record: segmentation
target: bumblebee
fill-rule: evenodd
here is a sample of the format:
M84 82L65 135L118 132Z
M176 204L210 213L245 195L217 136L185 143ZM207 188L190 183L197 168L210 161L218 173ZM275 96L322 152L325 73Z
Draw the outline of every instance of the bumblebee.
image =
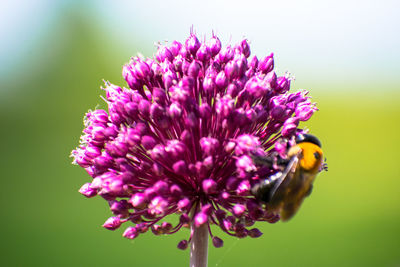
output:
M286 159L278 157L275 161L270 157L260 157L254 156L253 159L256 164L272 166L272 164L276 164L281 170L265 179L252 187L251 192L257 199L266 203L268 210L280 214L281 221L286 221L292 218L296 213L300 207L305 197L309 196L312 190L313 183L317 175L322 169L327 169L323 159L323 154L320 141L315 136L308 134L298 134L295 139L295 145L291 146L288 150Z

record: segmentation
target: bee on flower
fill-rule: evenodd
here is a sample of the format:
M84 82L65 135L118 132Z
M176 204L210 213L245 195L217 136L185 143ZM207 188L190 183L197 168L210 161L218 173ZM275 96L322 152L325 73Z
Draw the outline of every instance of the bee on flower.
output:
M280 214L253 193L254 187L272 175L282 171L282 164L259 164L253 155L274 160L279 153L279 140L291 140L303 132L298 126L300 121L307 121L317 109L306 91L289 92L291 80L288 76L278 76L274 71L274 58L272 53L259 59L255 56L250 57L250 47L246 39L236 45L223 47L218 37L213 35L210 40L201 43L193 32L184 43L174 41L168 45L160 45L154 58L133 57L123 68L122 74L128 84L125 88L106 82L104 87L108 111L99 109L87 113L81 143L72 153L75 163L84 168L93 179L78 190L87 198L99 196L108 202L112 215L103 225L106 229L113 230L125 226L124 237L133 239L149 230L155 234L172 234L187 226L192 227L191 235L177 245L184 250L191 241L194 229L206 226L215 247L222 247L222 239L213 235L211 225L215 225L229 235L239 237L258 237L263 234L253 226L256 221L277 222ZM170 215L179 215L179 222L174 225L170 222Z

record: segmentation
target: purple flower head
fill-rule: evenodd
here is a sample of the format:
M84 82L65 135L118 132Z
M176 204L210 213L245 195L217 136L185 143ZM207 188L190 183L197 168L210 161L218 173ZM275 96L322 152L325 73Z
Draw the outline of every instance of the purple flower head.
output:
M215 225L229 235L239 237L258 237L263 234L256 228L250 228L257 221L277 222L279 216L268 211L266 207L251 194L251 188L268 174L276 172L276 166L269 167L256 165L252 158L254 154L266 156L277 154L284 155L286 146L297 132L302 131L298 127L300 122L308 120L317 109L305 91L290 93L291 79L285 76L278 77L273 70L275 63L272 53L260 59L254 56L250 57L251 50L248 41L244 40L236 45L223 47L217 36L213 35L209 41L201 42L193 32L186 41L159 46L153 60L135 57L122 68L127 87L120 87L107 82L104 87L108 111L102 110L89 111L85 116L83 133L80 144L72 153L75 163L85 169L94 180L83 185L79 192L89 198L99 195L108 202L113 215L103 225L106 229L114 230L125 225L124 238L133 239L150 229L156 235L173 233L190 225L196 227ZM222 247L222 239L211 234L212 227L208 227L215 247ZM187 248L192 236L178 244L179 249ZM172 225L170 217L179 213L179 222Z

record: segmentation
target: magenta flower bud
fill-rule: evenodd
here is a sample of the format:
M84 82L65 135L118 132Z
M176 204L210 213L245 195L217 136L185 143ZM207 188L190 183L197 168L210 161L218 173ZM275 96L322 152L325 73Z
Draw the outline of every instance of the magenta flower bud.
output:
M306 95L309 93L306 91L301 91L294 93L290 94L288 98L288 102L294 102L296 105L300 103L304 102L309 98Z
M216 85L213 78L209 77L206 77L203 81L203 87L204 91L208 93L212 93L215 89Z
M103 227L109 230L115 230L119 228L122 223L119 217L110 217L103 225Z
M178 209L183 211L188 209L189 207L190 209L190 200L188 198L184 198L178 202L177 205Z
M162 106L156 103L152 103L150 107L150 115L153 120L156 120L164 115L164 110Z
M237 217L241 217L244 213L246 209L246 207L245 206L240 204L236 204L233 208L233 212L232 213Z
M230 194L227 192L222 192L220 196L222 198L220 199L227 200L230 198Z
M194 219L194 223L196 227L200 227L202 225L207 223L208 221L208 217L205 213L201 212L197 213L197 214Z
M162 145L158 144L151 150L150 155L153 160L162 160L166 157L167 153L166 154L165 147Z
M211 56L211 53L208 46L206 44L202 44L198 50L196 54L196 58L202 62L205 62L209 60Z
M221 43L218 37L213 35L213 36L209 41L208 45L210 52L213 57L217 55L220 52L221 48Z
M126 112L130 117L137 118L137 116L139 112L139 107L137 103L131 102L127 102L129 103L125 104L124 108Z
M112 167L114 162L114 158L106 153L103 153L103 155L98 157L95 159L94 160L94 164L97 169L102 170L106 170L111 167Z
M286 155L287 150L287 146L286 142L276 142L275 145L275 151L276 151L282 156Z
M188 50L185 45L182 45L182 46L179 52L179 56L180 56L185 59L189 59L190 58L190 54ZM185 62L184 60L183 64Z
M290 80L288 78L284 77L279 77L277 80L277 84L276 91L282 94L287 92L289 90L290 86Z
M143 233L147 232L149 228L148 227L145 223L138 223L135 228L136 228L139 233Z
M146 150L148 150L154 148L154 147L157 143L156 140L152 137L146 135L141 138L141 143Z
M118 179L111 180L108 186L109 188L109 192L114 194L118 194L122 192L123 192L123 185L124 185L123 181L122 181Z
M247 62L246 58L242 55L241 55L237 57L235 57L236 65L238 66L237 77L238 78L242 78L243 74L244 76L247 69Z
M196 36L192 33L188 39L186 40L185 45L188 51L193 55L195 55L197 51L200 47L201 44L200 43Z
M152 199L156 197L157 195L158 197L158 194L154 187L148 187L150 188L146 188L144 192L144 193L146 197L146 199Z
M118 129L117 131L118 127L116 125L112 125L108 127L104 130L104 134L109 138L115 138L118 134Z
M179 42L175 40L171 43L170 50L174 57L178 56L179 53L182 47L182 44Z
M197 78L195 77L199 76L199 72L201 68L200 62L199 64L197 61L193 61L189 66L188 71L188 75L191 77Z
M163 74L162 78L164 82L165 88L167 89L169 88L176 83L177 79L177 77L175 73L170 70L168 70Z
M153 87L152 97L153 95L153 100L159 104L162 105L166 103L167 98L165 90L164 90L160 88L155 87L154 89Z
M305 103L307 104L300 105L296 108L295 112L296 116L297 117L302 121L307 121L313 114L317 109L315 106L309 103Z
M257 69L259 62L257 56L253 56L249 63L247 64L249 64L249 68L251 69L255 69L253 70Z
M269 71L271 72L267 73L264 79L265 82L269 83L271 88L274 88L276 86L277 78L276 73L273 71Z
M106 146L106 152L110 155L114 157L121 157L125 156L128 151L128 147L125 143L117 141L112 142L114 143L107 143Z
M207 154L207 156L215 154L218 149L219 149L219 145L220 145L218 140L214 138L204 137L200 139L200 143L201 149L206 156Z
M251 49L248 41L244 40L235 45L223 47L218 37L213 34L209 41L200 41L193 32L183 45L175 40L169 46L159 45L154 58L134 57L122 70L122 75L128 85L124 87L105 82L104 88L107 108L90 111L85 115L83 132L79 146L72 151L73 163L83 167L93 180L82 186L79 192L88 197L99 195L107 201L114 216L107 220L103 227L116 230L120 223L133 223L137 226L127 228L122 236L132 239L151 229L154 234L172 234L184 227L206 225L216 247L222 246L222 240L212 235L212 227L218 227L231 236L244 237L257 237L262 234L259 230L250 228L256 222L275 223L280 217L254 196L251 189L257 183L285 168L282 164L263 165L253 161L254 155L287 158L287 148L294 145L293 135L303 131L299 128L299 121L308 120L317 109L305 91L290 93L290 77L276 77L273 55L249 58ZM186 249L192 236L180 242L179 248ZM168 220L176 213L180 215L179 222L172 223Z
M282 105L278 105L274 107L271 110L270 114L273 119L278 121L282 121L285 117L286 106Z
M79 190L79 192L85 196L85 197L89 198L93 197L97 195L97 190L91 188L91 184L89 183L87 183L83 185Z
M141 89L143 85L141 81L134 77L133 73L132 68L130 65L126 65L123 67L123 71L122 71L124 79L125 79L129 87L134 90L139 90Z
M108 123L108 115L106 111L102 110L95 110L90 113L90 119L93 123L98 124L104 124Z
M216 77L215 83L218 88L221 89L225 88L228 84L228 80L224 71L221 71Z
M239 158L236 163L236 167L240 170L247 172L255 171L256 169L256 168L252 160L249 156L244 155Z
M237 177L231 176L226 182L226 189L230 191L236 189L239 183L239 179L235 178Z
M274 54L272 53L268 56L267 56L261 60L260 61L258 65L258 67L261 72L266 74L267 73L273 70L274 66L274 57L273 59Z
M160 194L164 194L168 192L169 191L168 184L166 182L162 181L159 181L155 183L153 187L157 193L158 192Z
M259 229L255 228L254 228L250 230L249 229L248 235L253 238L257 238L261 236L263 234Z
M251 187L249 181L245 180L246 181L243 181L238 185L237 190L236 189L238 195L245 195L249 192L250 192Z
M159 62L164 62L165 60L172 61L174 59L174 55L172 53L167 47L163 46L159 48L156 54L156 57Z
M250 96L254 98L261 98L265 96L268 92L269 88L268 89L267 84L259 83L261 82L257 79L252 79L248 81L245 86L246 90Z
M190 129L191 128L196 128L198 124L198 119L196 115L192 112L188 114L184 121L185 121L185 126Z
M217 75L221 70L221 66L216 62L212 62L208 68L206 69L205 76L210 78L215 79Z
M225 66L225 73L227 78L231 80L239 76L239 67L235 61L229 61Z
M149 204L149 210L151 214L161 215L164 214L166 207L167 209L168 203L165 199L164 199L161 197L154 197Z
M259 145L260 147L260 143L257 137L249 135L240 135L237 139L237 144L235 148L235 154L238 155L239 155L251 152L255 150Z
M168 222L163 222L161 225L161 230L163 234L169 233L170 232L172 228L172 224Z
M202 187L205 193L208 194L213 194L217 192L217 185L215 181L211 179L207 179L202 181Z
M123 236L124 237L129 239L133 239L137 237L138 235L137 229L134 227L129 227L124 231Z
M101 189L102 184L103 180L101 176L94 178L91 184L90 183L90 188L96 190Z
M234 227L234 231L236 232L236 236L239 238L243 238L247 236L248 236L248 231L244 226L243 224L237 223Z
M215 235L212 239L213 246L216 248L219 248L223 246L223 240L216 236Z
M85 152L85 156L86 156L92 159L97 157L101 155L101 149L97 147L93 146L87 146Z
M232 114L232 113L234 109L234 101L228 96L223 96L225 97L221 99L217 99L217 103L215 105L215 112L223 117L227 117Z
M214 158L211 156L209 156L205 158L202 163L203 163L203 164L207 169L208 170L212 169L214 166Z
M182 56L179 55L178 57L174 58L173 63L174 67L175 65L175 70L178 72L183 72L183 64L185 60L184 60ZM162 72L161 70L160 73Z
M106 93L106 97L109 101L113 102L118 99L121 94L122 90L121 87L114 85L108 82L105 83L106 87L105 89Z
M139 61L134 65L133 70L134 76L139 79L148 79L151 74L151 70L149 66L144 62L143 61Z
M128 210L129 206L129 204L126 200L122 200L120 201L111 201L110 204L110 210L116 215L120 215L125 217L125 216L129 214Z
M223 226L225 229L226 230L232 230L233 226L233 225L232 221L228 219L230 217L227 217L227 218L223 220Z
M201 104L201 105L199 109L200 117L204 119L208 119L210 118L212 114L212 110L209 104L205 103Z
M224 63L226 63L232 59L233 59L234 55L234 49L232 49L229 45L228 47L221 49L221 50L218 55L218 58L219 62Z
M180 160L176 162L175 162L172 167L175 173L183 175L186 175L188 173L188 169L185 161L181 160Z
M129 128L127 132L126 140L128 145L132 147L135 147L140 144L141 140L141 136L136 129Z
M137 193L133 195L128 202L134 207L137 208L141 209L144 208L147 203L147 197L142 193Z
M169 116L173 118L177 118L181 117L182 113L182 107L177 103L172 103L169 107L168 112Z
M285 137L289 137L294 135L296 131L298 122L297 123L297 124L292 122L292 121L287 120L290 122L284 124L282 130L282 136Z
M241 49L244 56L247 58L250 56L251 50L250 52L250 47L246 39L244 39L240 44Z
M150 112L150 107L151 105L149 101L143 99L143 100L140 101L139 106L139 111L142 116L147 118L149 116Z
M227 94L231 96L231 98L235 98L238 94L240 89L235 83L232 83L228 85L227 90Z
M292 118L288 118L285 122L285 124L295 124L297 127L298 123L299 125L300 119L296 117L290 117Z
M187 240L183 240L179 242L177 246L177 248L183 250L187 249L188 245L188 241Z
M169 191L173 197L181 197L182 195L182 191L181 187L177 186L179 185L173 184L175 185L171 185L169 189Z

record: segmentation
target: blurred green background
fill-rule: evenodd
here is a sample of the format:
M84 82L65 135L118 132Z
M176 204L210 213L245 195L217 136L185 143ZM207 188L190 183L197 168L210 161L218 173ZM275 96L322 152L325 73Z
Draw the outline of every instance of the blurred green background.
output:
M2 181L1 207L1 266L188 266L189 252L176 249L176 244L190 234L185 229L171 236L155 236L150 233L141 236L132 242L121 237L122 229L114 232L103 229L101 225L110 216L106 203L100 198L86 199L76 191L90 178L83 169L71 164L70 151L78 145L84 112L102 104L100 87L103 79L122 85L121 66L139 52L149 57L156 51L153 42L166 39L184 41L192 24L200 35L209 37L212 30L217 30L225 44L231 39L238 40L245 34L255 47L254 52L260 57L271 51L276 52L276 64L281 75L287 68L299 77L291 89L308 88L320 110L304 125L321 138L330 169L318 177L311 197L307 199L298 215L288 223L258 224L264 235L257 239L234 239L214 230L225 242L224 248L216 249L210 246L208 266L400 266L400 190L399 137L400 125L399 38L395 32L400 20L392 16L399 6L395 1L384 1L378 5L369 0L356 10L356 1L328 1L324 4L315 1L270 3L260 7L258 2L203 2L202 6L193 0L186 3L150 1L147 5L134 1L97 2L93 1L6 1L1 4L0 114L2 149L0 164Z

